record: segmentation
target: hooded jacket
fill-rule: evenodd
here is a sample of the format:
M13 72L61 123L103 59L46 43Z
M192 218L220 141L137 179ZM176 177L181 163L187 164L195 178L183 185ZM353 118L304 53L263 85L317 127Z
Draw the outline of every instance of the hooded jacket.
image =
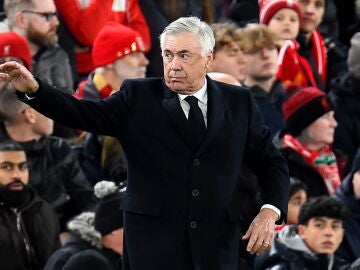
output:
M276 236L273 244L267 256L264 260L259 269L293 270L335 270L346 269L347 265L337 259L333 255L329 260L325 254L316 254L309 249L298 234L297 229L297 225L288 225L278 232Z
M353 189L352 181L354 173L360 169L360 152L358 152L355 159L351 173L347 175L338 189L334 195L335 198L346 205L350 211L351 215L350 213L344 221L345 234L344 238L339 248L336 253L340 257L349 263L353 262L358 258L360 258L360 200L355 197Z
M68 229L71 233L70 239L66 242L64 246L58 250L50 257L43 270L61 270L69 261L74 255L79 254L87 250L92 250L104 256L113 268L111 269L121 270L122 263L121 256L113 251L107 249L102 246L100 233L95 230L94 225L94 212L83 212L68 223ZM79 260L79 266L80 264L80 258ZM78 258L73 258L76 260Z
M3 270L37 270L42 268L50 256L56 249L60 247L59 234L59 226L57 217L49 205L37 196L34 191L30 188L31 195L31 199L28 204L19 209L10 208L0 201L0 268Z

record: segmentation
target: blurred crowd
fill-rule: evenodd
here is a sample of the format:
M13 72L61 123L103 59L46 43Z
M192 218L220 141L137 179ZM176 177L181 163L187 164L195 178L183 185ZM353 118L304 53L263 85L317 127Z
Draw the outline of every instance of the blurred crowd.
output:
M274 142L287 161L291 184L286 222L276 227L275 239L268 251L260 256L251 255L244 250L239 255L239 269L360 269L360 102L360 0L68 0L67 0L0 0L1 13L0 32L0 63L16 61L22 64L37 77L78 99L103 99L118 91L124 80L163 76L163 66L159 36L168 23L182 16L197 16L212 26L216 42L213 53L213 62L208 71L208 77L225 83L247 87L252 93L265 124L271 132ZM121 269L123 248L121 199L126 191L127 169L126 155L121 145L115 138L73 129L54 122L18 100L11 85L0 81L0 206L0 269ZM259 210L262 202L256 177L247 164L243 164L243 174L239 182L239 190L243 192L241 206L245 230Z

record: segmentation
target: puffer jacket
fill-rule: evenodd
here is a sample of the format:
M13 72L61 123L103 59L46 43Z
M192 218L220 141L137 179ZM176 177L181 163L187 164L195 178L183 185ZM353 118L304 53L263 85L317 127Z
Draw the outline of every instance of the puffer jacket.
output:
M334 256L332 256L329 260L325 254L314 254L305 244L298 234L296 225L288 225L278 232L276 236L273 244L268 254L258 269L293 270L343 270L348 269L349 265Z
M84 174L81 169L79 164L68 143L63 139L56 137L42 137L39 141L19 142L24 147L30 167L30 172L29 183L36 191L38 195L52 206L55 210L60 220L61 230L65 230L65 225L71 218L85 210L94 208L97 201L89 184ZM0 124L0 140L10 139L3 125L4 124Z
M348 162L345 171L346 174L350 172L351 165L357 149L360 147L360 105L359 107L360 99L360 80L353 77L348 74L333 80L330 89L329 97L334 105L335 117L338 123L338 125L335 131L334 142L333 144L335 148L340 150L348 157Z
M354 262L358 258L360 258L360 237L359 239L360 231L360 200L355 197L352 183L353 175L356 171L360 169L360 152L358 152L355 159L351 173L347 175L338 189L334 195L334 198L346 205L350 211L350 213L344 221L345 234L342 242L335 254L350 263Z
M41 270L50 256L56 249L60 247L59 234L59 226L57 217L49 205L37 196L34 191L30 189L32 198L30 202L22 208L17 210L7 207L0 201L0 269L5 270Z
M95 251L104 257L109 263L114 270L122 270L122 257L114 251L107 249L102 246L101 237L100 233L95 230L93 223L95 214L92 212L83 212L68 223L68 229L71 233L71 236L69 240L49 258L43 270L59 270L63 269L74 255L79 254L85 251L91 250Z

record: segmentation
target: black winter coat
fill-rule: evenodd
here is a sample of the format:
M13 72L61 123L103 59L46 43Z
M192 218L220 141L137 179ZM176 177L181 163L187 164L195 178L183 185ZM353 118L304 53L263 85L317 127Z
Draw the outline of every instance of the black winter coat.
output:
M49 257L56 249L60 247L59 234L59 225L56 215L49 205L41 199L32 190L32 200L18 211L11 209L0 202L0 270L41 270Z
M354 262L358 258L360 258L360 200L355 198L353 191L352 183L353 173L351 173L344 179L341 185L335 193L334 197L346 205L350 211L350 213L344 221L345 234L342 242L339 248L336 253L340 257L350 263Z
M283 148L279 149L287 161L289 170L290 177L295 178L305 183L307 187L308 191L308 197L314 197L324 195L329 195L327 188L324 181L322 177L313 167L306 163L302 156L294 150L290 148Z
M65 229L65 224L69 219L85 210L95 206L96 200L92 190L84 174L81 169L79 164L68 143L60 137L42 137L39 141L19 142L24 147L30 167L30 174L29 183L36 191L39 196L47 202L54 208L60 219L61 230ZM4 124L0 124L0 140L10 139L3 125Z
M338 125L335 131L334 143L333 144L335 148L340 150L348 157L348 162L344 173L349 173L352 162L357 150L360 146L360 80L357 80L348 74L344 76L337 78L332 83L329 96L334 106L335 115Z

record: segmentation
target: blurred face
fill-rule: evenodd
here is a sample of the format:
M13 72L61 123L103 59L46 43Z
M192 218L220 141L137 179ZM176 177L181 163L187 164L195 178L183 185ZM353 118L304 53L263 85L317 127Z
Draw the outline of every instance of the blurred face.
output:
M35 123L32 126L34 132L39 135L42 136L48 136L52 134L53 133L53 129L54 123L52 119L48 118L45 116L32 109L35 119Z
M313 146L317 145L317 148L321 148L326 145L332 144L334 139L334 135L335 129L337 125L337 122L334 117L334 111L330 111L320 117L309 126L307 128L308 135L310 140L310 144L315 145Z
M268 28L272 31L277 34L280 39L284 40L291 39L295 39L297 36L299 32L300 27L300 23L298 14L293 9L286 8L282 9L281 9L273 16L268 25Z
M114 62L114 67L116 75L123 80L126 79L144 78L146 74L146 68L149 63L149 62L145 56L142 52L137 52L130 54Z
M173 91L182 94L191 94L197 91L204 86L206 73L211 65L212 59L212 52L208 52L206 55L202 55L201 46L196 35L192 33L183 33L176 35L167 35L164 40L162 51L162 55L164 67L164 76L166 85Z
M33 0L36 8L29 10L23 12L26 22L26 30L25 35L28 40L32 43L40 47L46 46L50 46L56 44L58 40L57 31L56 33L59 22L57 16L55 16L56 8L53 0Z
M123 230L122 228L113 231L110 233L102 237L102 240L103 246L116 252L121 255L123 254Z
M357 170L355 174L354 172L354 175L352 181L353 186L354 194L356 198L360 198L360 169L358 172Z
M232 75L238 80L241 81L244 79L244 73L245 65L244 56L239 47L235 42L231 42L230 44L223 47L219 50L214 53L214 58L213 62L211 66L211 71L216 72L220 72Z
M302 189L293 194L289 200L288 205L287 224L297 224L298 222L298 217L299 211L301 207L305 202L307 200L307 196L306 192Z
M23 185L27 185L29 176L28 165L26 158L25 152L21 151L0 151L0 186L8 185L9 189L14 191L23 189Z
M324 254L331 255L336 251L340 244L343 238L344 232L341 220L331 218L323 217L318 217L310 219L307 225L299 225L298 228L300 236L311 250L316 253L320 254Z
M256 81L265 81L270 79L276 75L278 69L277 62L278 52L276 46L271 46L269 47L263 48L258 51L254 53L244 54L246 63L245 70L246 77L249 77Z
M317 28L320 24L322 20L325 10L325 0L295 0L296 2L300 7L302 12L302 16L300 24L300 28L302 32L309 34Z

